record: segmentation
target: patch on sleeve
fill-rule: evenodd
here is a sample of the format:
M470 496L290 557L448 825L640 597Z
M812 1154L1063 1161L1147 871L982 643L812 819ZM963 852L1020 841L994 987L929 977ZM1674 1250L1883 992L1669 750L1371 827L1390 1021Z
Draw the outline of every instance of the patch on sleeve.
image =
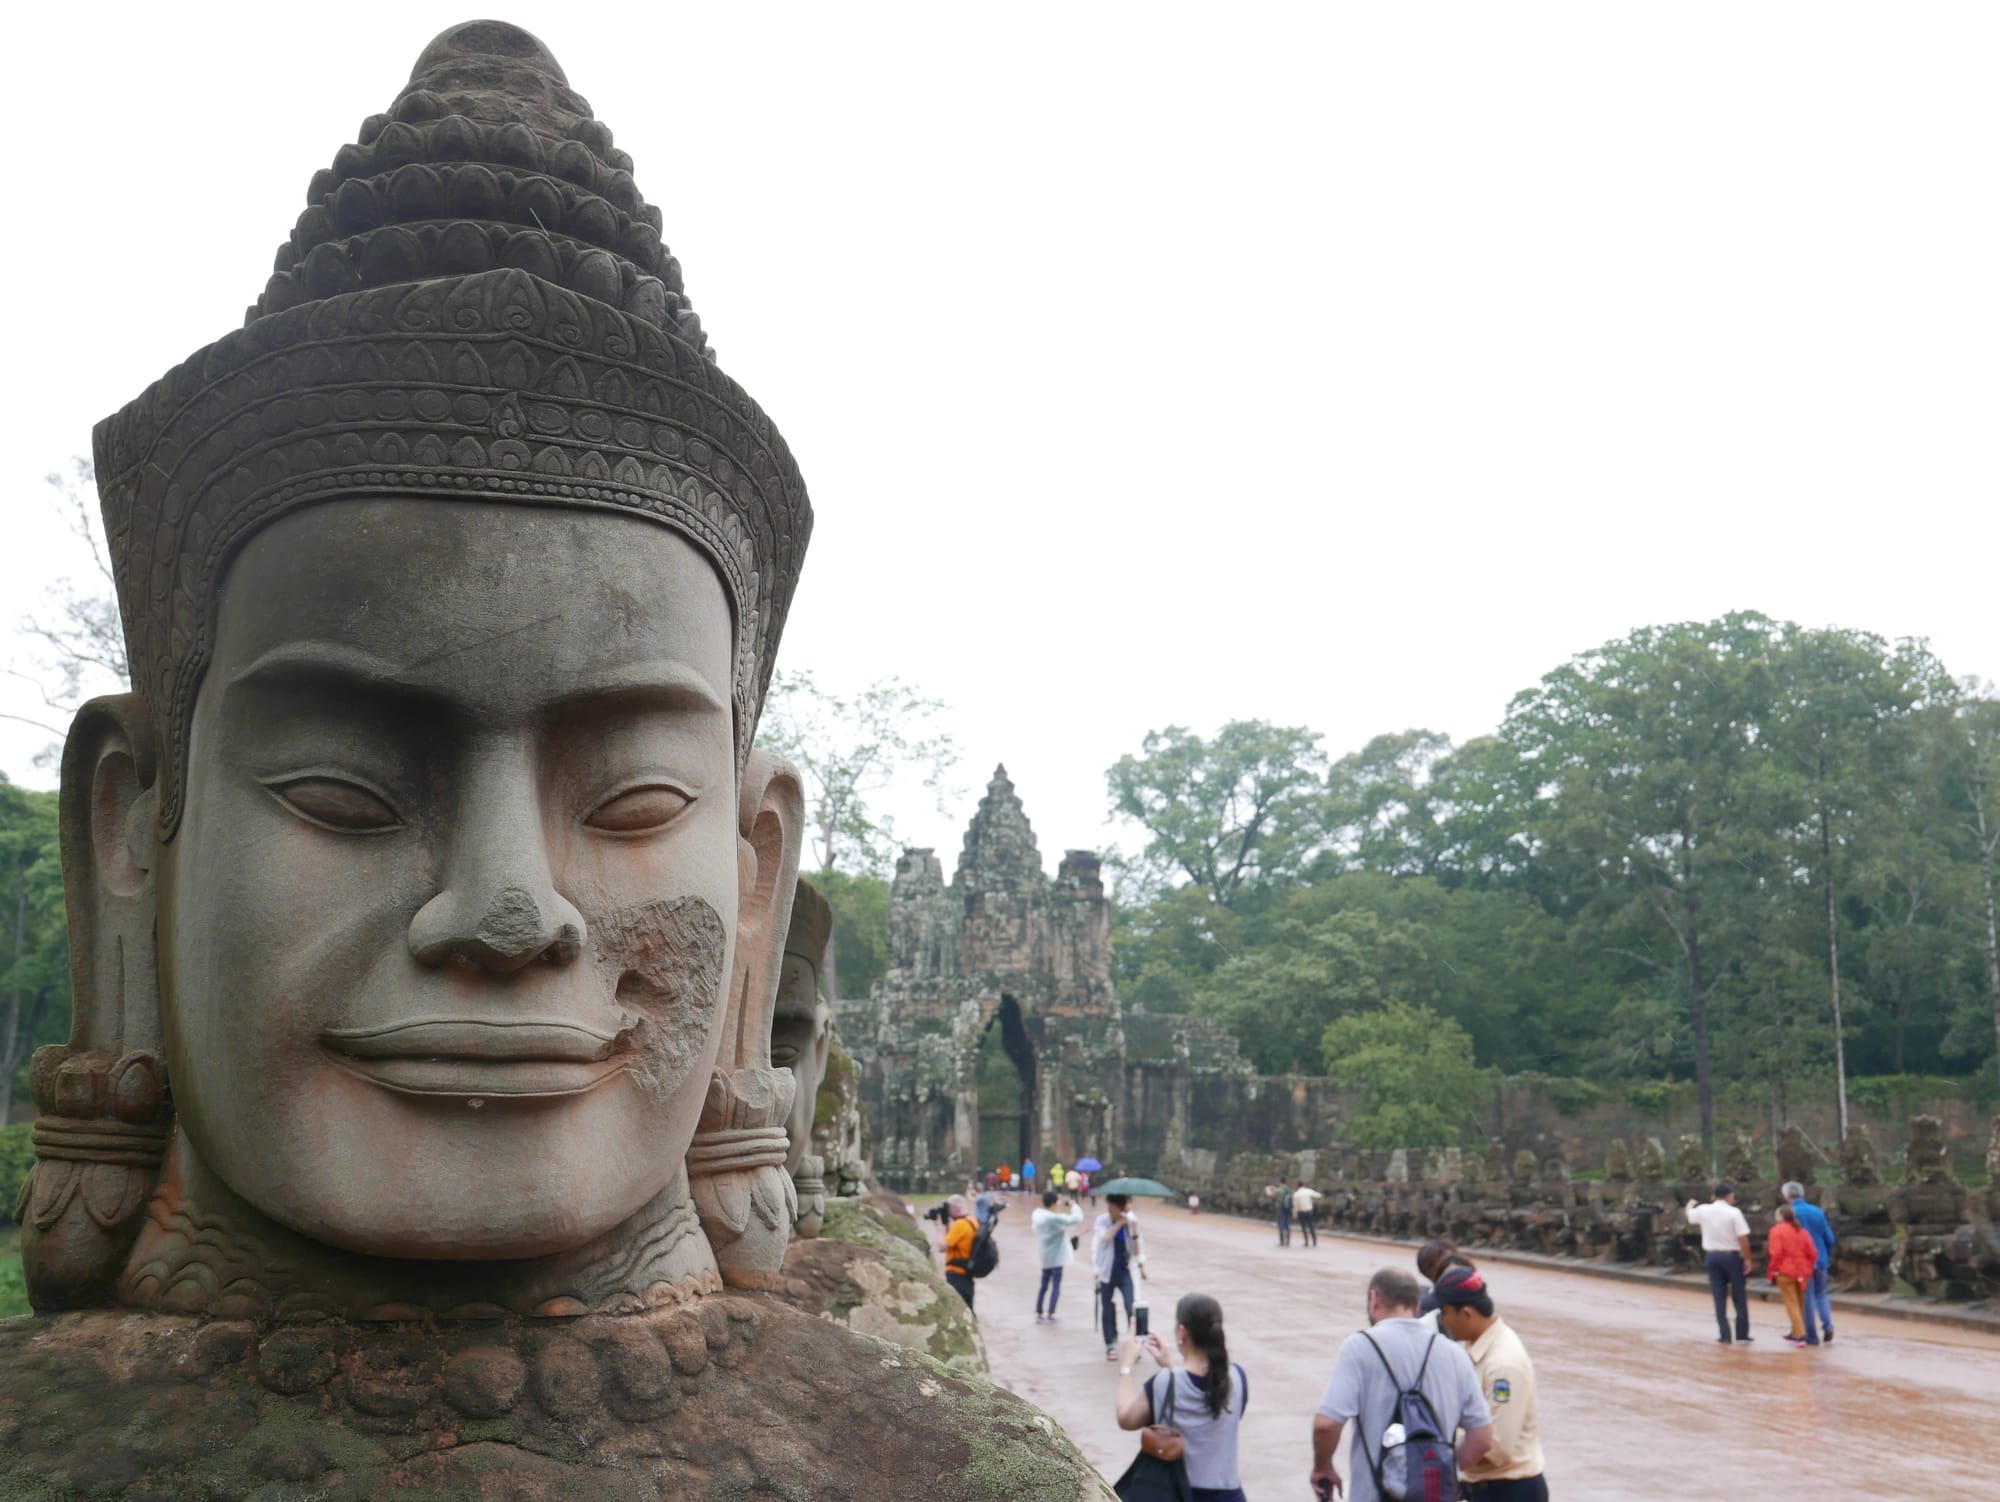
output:
M1490 1398L1491 1403L1500 1404L1510 1401L1511 1395L1511 1384L1508 1378L1498 1378L1494 1382Z

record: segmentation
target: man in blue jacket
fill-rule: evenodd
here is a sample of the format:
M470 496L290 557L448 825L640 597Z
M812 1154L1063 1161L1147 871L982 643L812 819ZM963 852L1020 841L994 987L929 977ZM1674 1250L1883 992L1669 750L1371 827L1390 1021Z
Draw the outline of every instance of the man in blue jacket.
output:
M1833 1338L1829 1285L1831 1257L1837 1239L1824 1212L1805 1197L1804 1187L1798 1181L1789 1181L1782 1186L1781 1193L1791 1205L1800 1227L1810 1235L1818 1251L1818 1257L1806 1295L1810 1312L1815 1312L1822 1329L1822 1339L1829 1344Z

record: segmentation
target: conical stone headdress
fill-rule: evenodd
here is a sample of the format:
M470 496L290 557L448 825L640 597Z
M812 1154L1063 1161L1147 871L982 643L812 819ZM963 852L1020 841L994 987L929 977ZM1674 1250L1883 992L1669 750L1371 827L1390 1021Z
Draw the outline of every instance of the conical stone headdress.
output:
M473 22L447 30L423 52L402 95L312 180L308 202L244 328L197 352L95 431L96 464L134 682L159 726L160 833L177 828L189 714L211 651L218 585L234 552L256 529L304 504L353 497L440 497L626 510L671 525L709 554L725 584L737 622L734 696L739 766L748 749L812 523L804 483L784 442L757 404L716 366L660 234L661 214L640 199L630 164L539 40L503 22Z

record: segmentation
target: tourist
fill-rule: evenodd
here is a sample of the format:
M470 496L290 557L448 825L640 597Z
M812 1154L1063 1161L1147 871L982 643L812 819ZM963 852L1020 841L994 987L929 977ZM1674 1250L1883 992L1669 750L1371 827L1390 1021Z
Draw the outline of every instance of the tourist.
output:
M1055 1322L1063 1273L1074 1249L1068 1236L1083 1220L1083 1211L1070 1200L1064 1210L1057 1210L1058 1195L1052 1189L1043 1192L1041 1205L1031 1215L1031 1225L1037 1241L1041 1270L1041 1281L1036 1300L1036 1322Z
M1297 1222L1302 1245L1309 1246L1317 1244L1316 1228L1317 1206L1322 1196L1301 1179L1293 1195L1293 1212Z
M1498 1315L1482 1274L1469 1266L1442 1268L1434 1291L1440 1330L1467 1348L1493 1420L1493 1443L1484 1455L1464 1467L1465 1496L1485 1502L1545 1502L1548 1496L1539 1431L1534 1366L1517 1334Z
M1429 1280L1432 1286L1425 1291L1419 1303L1420 1319L1434 1329L1439 1328L1436 1283L1452 1268L1475 1269L1475 1263L1446 1241L1431 1241L1420 1248L1417 1258L1420 1274Z
M1279 1246L1284 1247L1290 1244L1293 1213L1293 1194L1289 1186L1267 1186L1267 1193L1276 1199L1276 1220Z
M1435 1309L1434 1296L1437 1281L1457 1249L1450 1241L1433 1238L1422 1244L1414 1257L1422 1287L1420 1312L1427 1313Z
M1136 1218L1129 1213L1129 1197L1122 1195L1107 1196L1107 1210L1096 1219L1093 1259L1098 1286L1107 1359L1116 1360L1119 1331L1116 1302L1122 1296L1125 1315L1129 1323L1134 1301L1134 1287L1130 1270L1136 1265L1143 1280L1147 1276Z
M1700 1231L1719 1332L1718 1343L1731 1343L1727 1311L1728 1302L1733 1298L1736 1340L1747 1343L1751 1341L1747 1300L1747 1272L1750 1256L1749 1225L1734 1201L1735 1187L1725 1180L1715 1185L1713 1201L1703 1206L1690 1198L1685 1207L1686 1216Z
M1820 1344L1814 1309L1805 1301L1819 1253L1811 1235L1800 1226L1792 1205L1781 1204L1766 1239L1766 1257L1768 1274L1779 1290L1791 1326L1785 1340L1796 1348Z
M1191 1216L1198 1216L1200 1205L1199 1193L1190 1192L1187 1197L1189 1212Z
M947 1283L960 1295L970 1310L974 1303L974 1283L970 1269L971 1257L979 1229L972 1217L968 1204L962 1195L953 1195L948 1203L949 1224L945 1237L945 1274Z
M1012 1170L1008 1164L1004 1162L996 1169L997 1188L1004 1192L1011 1187Z
M1064 1187L1071 1196L1080 1198L1082 1194L1082 1175L1072 1167L1065 1176Z
M1818 1254L1806 1296L1808 1319L1817 1318L1822 1340L1830 1344L1834 1337L1830 1296L1830 1275L1836 1238L1826 1214L1806 1197L1804 1186L1796 1181L1789 1181L1782 1186L1782 1193L1797 1217L1798 1223L1813 1239Z
M1493 1419L1471 1361L1463 1347L1417 1321L1419 1294L1416 1278L1399 1268L1382 1268L1372 1276L1366 1293L1366 1315L1370 1328L1349 1336L1340 1349L1313 1423L1314 1464L1310 1479L1318 1495L1325 1497L1341 1486L1333 1457L1346 1424L1358 1424L1350 1452L1348 1502L1377 1502L1382 1496L1377 1474L1383 1463L1383 1437L1392 1424L1400 1424L1398 1398L1405 1386L1419 1386L1445 1435L1462 1428L1455 1450L1460 1467L1473 1466L1493 1443Z
M1068 1187L1068 1182L1063 1164L1058 1159L1051 1169L1048 1181L1048 1187L1060 1191L1066 1191Z
M1037 1167L1032 1158L1025 1159L1020 1172L1020 1187L1023 1193L1033 1195L1037 1173Z
M1116 1405L1119 1426L1128 1431L1167 1421L1182 1434L1191 1502L1245 1502L1238 1469L1238 1428L1247 1404L1247 1377L1242 1367L1229 1362L1220 1304L1208 1295L1193 1293L1181 1297L1176 1308L1175 1346L1170 1347L1157 1330L1149 1333L1143 1347L1135 1336L1125 1342ZM1142 1350L1161 1368L1140 1386L1134 1382L1135 1367Z

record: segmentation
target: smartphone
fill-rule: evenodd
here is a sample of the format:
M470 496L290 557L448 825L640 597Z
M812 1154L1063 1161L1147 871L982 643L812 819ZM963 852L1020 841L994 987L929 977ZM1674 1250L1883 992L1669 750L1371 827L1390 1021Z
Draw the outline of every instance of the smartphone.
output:
M1136 1306L1134 1311L1135 1333L1141 1340L1149 1336L1149 1306L1141 1304Z

